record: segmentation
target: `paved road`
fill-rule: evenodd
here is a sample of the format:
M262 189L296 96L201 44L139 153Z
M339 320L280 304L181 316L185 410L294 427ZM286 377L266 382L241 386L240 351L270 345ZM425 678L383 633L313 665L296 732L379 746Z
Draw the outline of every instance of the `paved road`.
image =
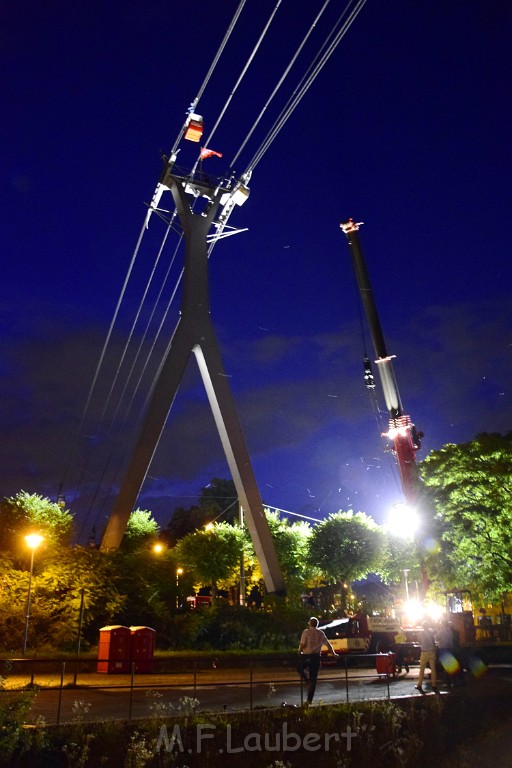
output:
M192 675L136 675L134 688L129 675L101 675L93 674L80 676L77 688L64 688L42 689L37 693L26 721L33 722L42 716L47 723L70 722L79 714L84 720L123 719L182 714L195 705L199 712L230 711L283 705L300 706L306 693L297 677L288 669L259 669L257 674L250 675L246 670L218 670L204 671L194 679ZM414 688L417 678L417 668L393 678L378 677L373 669L349 670L347 676L344 669L326 669L320 671L315 698L315 704L381 699L420 695ZM58 683L56 678L45 683Z

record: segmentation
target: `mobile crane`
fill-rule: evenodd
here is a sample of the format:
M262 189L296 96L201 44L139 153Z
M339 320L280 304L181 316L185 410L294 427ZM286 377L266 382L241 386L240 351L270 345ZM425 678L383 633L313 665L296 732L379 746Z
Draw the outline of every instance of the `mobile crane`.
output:
M412 505L417 501L419 485L418 471L416 461L416 451L420 449L423 433L417 431L410 417L404 413L393 369L392 359L396 356L388 354L359 238L360 224L350 219L340 225L348 240L356 278L367 320L371 332L379 374L389 416L389 430L384 436L389 439L399 470L402 489L407 503ZM365 361L365 378L371 376L369 361Z
M390 441L400 475L401 485L406 502L411 505L419 504L421 487L416 460L416 453L421 447L422 433L417 431L410 417L404 413L392 365L393 355L389 355L386 346L359 237L360 224L350 219L339 225L348 239L355 275L369 328L371 333L378 369L389 417L389 430L384 436ZM457 630L466 655L483 651L490 657L502 659L496 646L501 645L504 658L510 659L510 618L501 606L500 619L502 623L491 627L493 640L497 634L501 642L488 643L480 625L480 636L477 635L469 590L456 590L445 593L446 610L453 625ZM424 595L428 587L429 582L423 558L420 553L421 582ZM368 386L374 386L369 359L365 361L365 378ZM401 651L407 652L408 644L415 653L411 643L394 645L398 658ZM379 626L380 633L373 633L380 642L379 650L385 645L386 637ZM334 622L329 626L334 634L342 629ZM372 632L362 632L371 639Z

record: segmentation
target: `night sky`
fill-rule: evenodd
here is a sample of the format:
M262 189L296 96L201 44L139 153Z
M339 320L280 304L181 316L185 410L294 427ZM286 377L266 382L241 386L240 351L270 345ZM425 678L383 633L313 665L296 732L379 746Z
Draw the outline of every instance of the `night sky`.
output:
M347 242L338 224L350 217L365 223L360 233L389 352L397 355L395 370L405 411L425 434L421 457L449 442L466 442L480 432L512 430L511 180L511 64L512 4L507 0L369 0L253 173L248 202L233 213L229 224L249 230L217 244L210 259L211 313L263 500L268 504L320 519L340 509L363 510L382 523L391 504L402 499L397 473L384 446L361 371L364 350L372 356L370 334L361 332L360 311ZM165 226L154 215L134 268L97 384L86 408L96 367L147 210L162 169L161 154L170 150L239 3L235 0L214 3L137 0L38 4L21 0L3 8L0 35L3 95L1 151L1 497L25 490L56 498L61 484L83 539L94 525L101 532L136 430L144 396L136 393L131 412L117 402L130 351L106 406L108 393ZM195 362L192 358L138 502L166 525L175 506L189 506L212 477L230 477ZM209 146L223 155L205 160L203 170L222 177L323 2L319 0L283 0L267 37ZM277 0L249 0L198 107L209 134ZM333 0L288 79L287 98L344 5ZM242 173L286 99L279 94L234 167ZM174 234L155 271L149 298L156 297L178 241ZM156 346L162 351L172 333L179 311L179 293ZM191 169L200 146L182 141L178 164ZM167 304L181 265L181 250L160 301ZM138 344L151 310L144 306L132 336ZM156 368L145 373L146 389Z

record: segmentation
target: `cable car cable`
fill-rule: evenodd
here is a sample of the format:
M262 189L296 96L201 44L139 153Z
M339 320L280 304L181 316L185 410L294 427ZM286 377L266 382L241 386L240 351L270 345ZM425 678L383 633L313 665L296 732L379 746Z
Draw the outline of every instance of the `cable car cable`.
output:
M128 374L127 374L123 388L119 396L117 405L111 420L107 433L111 431L130 383L136 366L138 362L145 342L149 334L149 330L151 326L165 286L167 285L168 278L174 262L179 243L168 266L167 271L161 283L161 287L155 300L151 312L140 340ZM167 240L168 235L171 230L171 226L169 225L162 241L157 259L159 259ZM144 373L147 365L143 365L142 376ZM136 395L137 386L134 392Z
M229 39L247 0L241 0L216 54L208 72L204 79L202 84L191 106L195 109L212 75ZM171 155L175 154L186 129L187 123L186 121L180 132L171 151Z
M263 116L267 108L279 90L281 86L297 59L318 22L331 0L325 0L324 4L311 25L307 33L303 39L271 94L247 135L244 141L233 158L230 164L230 168L233 168L239 156L247 144Z
M280 6L283 0L278 0L265 25L247 61L219 115L208 137L205 142L205 146L209 145L216 131L230 104L232 99L255 57L258 50L261 45ZM194 166L192 175L196 170L200 157L199 157Z
M136 244L114 312L100 355L88 393L86 401L76 433L74 450L71 453L64 472L64 478L62 483L63 488L71 465L75 460L80 433L83 427L97 383L99 376L113 332L113 331L133 268L139 252L140 247L145 230L145 226L143 225Z
M160 259L162 254L163 247L167 238L169 229L168 227L165 234L157 254L149 277L146 284L143 294L141 298L125 344L118 363L116 371L111 384L110 389L105 400L102 412L100 416L100 424L102 423L112 396L114 389L119 377L128 349L129 348L147 296L157 268Z
M367 0L359 0L354 11L345 23L342 29L337 31L333 42L329 45L327 41L334 35L333 30L320 50L325 50L329 46L316 66L309 75L302 79L301 84L295 91L285 108L255 155L246 173L249 174L262 157L278 134L338 44L350 25L364 5ZM86 401L79 429L81 429L90 405L91 401L113 332L113 331L141 243L145 228L144 226L139 237L121 292ZM245 65L208 138L208 143L215 133L248 69L252 63L282 1L278 0L250 56ZM326 0L321 10L289 64L241 147L235 157L234 162L245 147L260 121L263 114L274 97L296 60L317 21L330 1ZM192 106L195 108L209 81L246 2L242 0L235 14ZM120 376L122 366L145 300L156 268L156 262L139 306L128 340L122 355L106 402L102 414L103 419L116 384ZM181 279L180 275L159 326L158 330L127 409L128 414L152 355L166 319ZM134 363L124 386L122 395L108 431L113 427L122 399L126 392L134 367ZM219 226L217 234L210 247L209 257L226 224L225 220ZM184 134L183 128L172 150L176 150ZM149 331L149 324L144 335L144 340ZM337 24L349 8L349 4ZM135 359L140 355L141 345ZM163 364L164 355L159 367ZM152 313L156 311L156 303Z
M325 41L320 51L328 44L328 48L314 68L311 74L304 77L295 90L274 124L247 167L246 172L251 172L260 161L312 84L338 45L365 4L367 0L359 0L341 28L335 34L334 40L329 44ZM350 0L337 22L331 34L347 13L352 1Z

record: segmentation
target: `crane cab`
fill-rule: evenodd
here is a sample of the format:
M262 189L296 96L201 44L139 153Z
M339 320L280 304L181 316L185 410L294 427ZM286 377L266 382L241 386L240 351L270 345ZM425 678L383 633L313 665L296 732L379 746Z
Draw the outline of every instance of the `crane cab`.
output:
M203 133L203 117L195 113L191 113L188 118L185 131L184 138L187 140L195 142L199 142Z

